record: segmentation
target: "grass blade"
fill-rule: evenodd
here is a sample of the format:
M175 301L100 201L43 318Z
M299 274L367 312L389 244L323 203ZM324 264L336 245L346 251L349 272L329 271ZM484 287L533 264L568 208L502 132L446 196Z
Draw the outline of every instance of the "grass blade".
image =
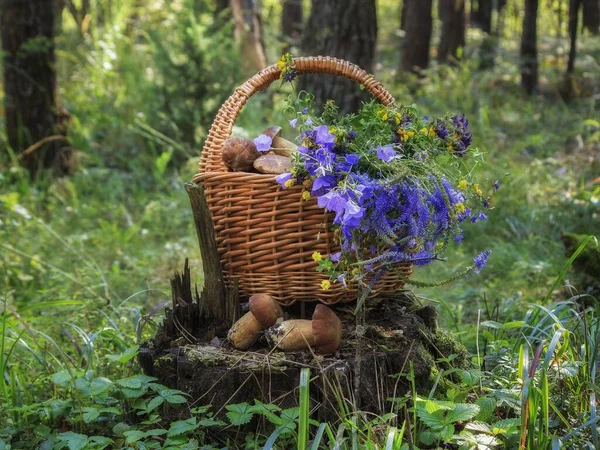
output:
M548 293L543 300L541 304L546 304L551 297L554 291L563 279L572 264L582 251L583 251L590 241L594 240L597 247L598 243L596 237L590 235L586 237L575 251L571 256L565 265L562 269Z
M302 368L300 376L300 389L299 412L298 437L298 449L306 449L308 444L309 425L310 395L309 389L310 387L310 369L306 368Z
M397 428L395 427L391 427L388 431L386 440L385 449L386 450L394 450L394 444L396 436Z
M323 423L321 423L318 428L314 438L311 446L311 450L318 450L321 441L327 424Z
M276 429L269 437L263 448L265 450L272 450L274 446L277 439L282 432L286 430L290 430L288 426L281 426Z

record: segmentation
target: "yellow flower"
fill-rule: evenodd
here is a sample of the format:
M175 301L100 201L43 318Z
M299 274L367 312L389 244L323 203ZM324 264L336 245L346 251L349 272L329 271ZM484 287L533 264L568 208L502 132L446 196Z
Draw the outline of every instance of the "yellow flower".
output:
M312 259L317 262L322 260L322 256L319 251L315 251L312 255Z
M383 108L379 110L378 109L377 114L381 116L381 120L383 121L387 121L388 119L388 113L386 109L384 108Z
M399 137L402 142L406 142L408 139L410 137L414 135L414 132L412 131L408 131L401 129L399 129L398 132Z
M476 183L472 185L473 190L477 196L481 197L483 193L482 192L481 188L480 188L479 184Z
M310 192L306 190L303 190L302 193L302 199L305 201L309 200L311 197Z
M285 62L283 59L281 59L277 62L277 66L279 69L283 69L286 63Z
M284 185L286 188L290 188L294 186L295 184L295 180L293 179L288 179L284 184Z
M468 182L465 180L461 180L458 184L458 188L462 190L466 189L468 186Z
M461 214L465 212L466 208L464 204L465 203L458 203L455 205L455 209L457 213Z
M352 271L352 275L356 276L357 275L359 274L359 270L358 268L354 268Z
M328 290L331 286L331 282L328 280L323 280L321 283L321 289L326 290Z
M428 134L428 129L425 127L421 129L420 132L424 134Z
M336 127L332 126L333 127L330 127L328 131L330 132L328 133L334 134L336 131L337 130Z
M396 113L395 116L395 121L397 125L399 125L401 121L401 115L398 113Z
M312 185L312 180L308 178L304 180L302 184L304 188L310 188Z

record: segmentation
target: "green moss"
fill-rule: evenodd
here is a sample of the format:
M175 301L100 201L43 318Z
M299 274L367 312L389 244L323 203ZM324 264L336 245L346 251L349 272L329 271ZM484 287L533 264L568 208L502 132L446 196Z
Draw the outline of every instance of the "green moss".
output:
M437 362L443 368L455 367L462 368L467 368L469 364L468 355L468 351L466 347L455 339L453 336L446 332L438 329L435 333L432 333L431 344L431 352L439 359L445 359L455 354L455 356L451 363L443 362Z

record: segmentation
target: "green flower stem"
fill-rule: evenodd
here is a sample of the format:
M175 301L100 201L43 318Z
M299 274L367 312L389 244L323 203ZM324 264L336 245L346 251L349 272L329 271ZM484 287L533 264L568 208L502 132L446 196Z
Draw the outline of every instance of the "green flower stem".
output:
M437 281L433 281L429 282L417 280L409 279L405 281L406 284L417 287L436 287L440 286L445 285L465 276L469 273L474 270L475 266L471 265L462 271L456 274L449 278L443 280Z

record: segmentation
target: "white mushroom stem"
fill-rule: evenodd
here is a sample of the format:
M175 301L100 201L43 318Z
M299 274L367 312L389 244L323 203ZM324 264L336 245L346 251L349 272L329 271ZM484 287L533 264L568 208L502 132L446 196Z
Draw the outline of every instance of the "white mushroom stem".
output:
M315 345L311 320L287 320L276 326L269 328L265 333L267 339L270 345L284 351L293 351L305 349Z
M250 311L243 316L233 325L228 334L228 338L235 347L240 350L245 350L252 346L260 337L262 330L266 329L278 323L283 317L283 312L279 304L269 294L256 294L249 299L249 307Z
M240 350L245 350L251 347L260 337L261 333L264 328L251 312L248 312L240 318L231 328L228 333L228 339L230 340L234 347Z

